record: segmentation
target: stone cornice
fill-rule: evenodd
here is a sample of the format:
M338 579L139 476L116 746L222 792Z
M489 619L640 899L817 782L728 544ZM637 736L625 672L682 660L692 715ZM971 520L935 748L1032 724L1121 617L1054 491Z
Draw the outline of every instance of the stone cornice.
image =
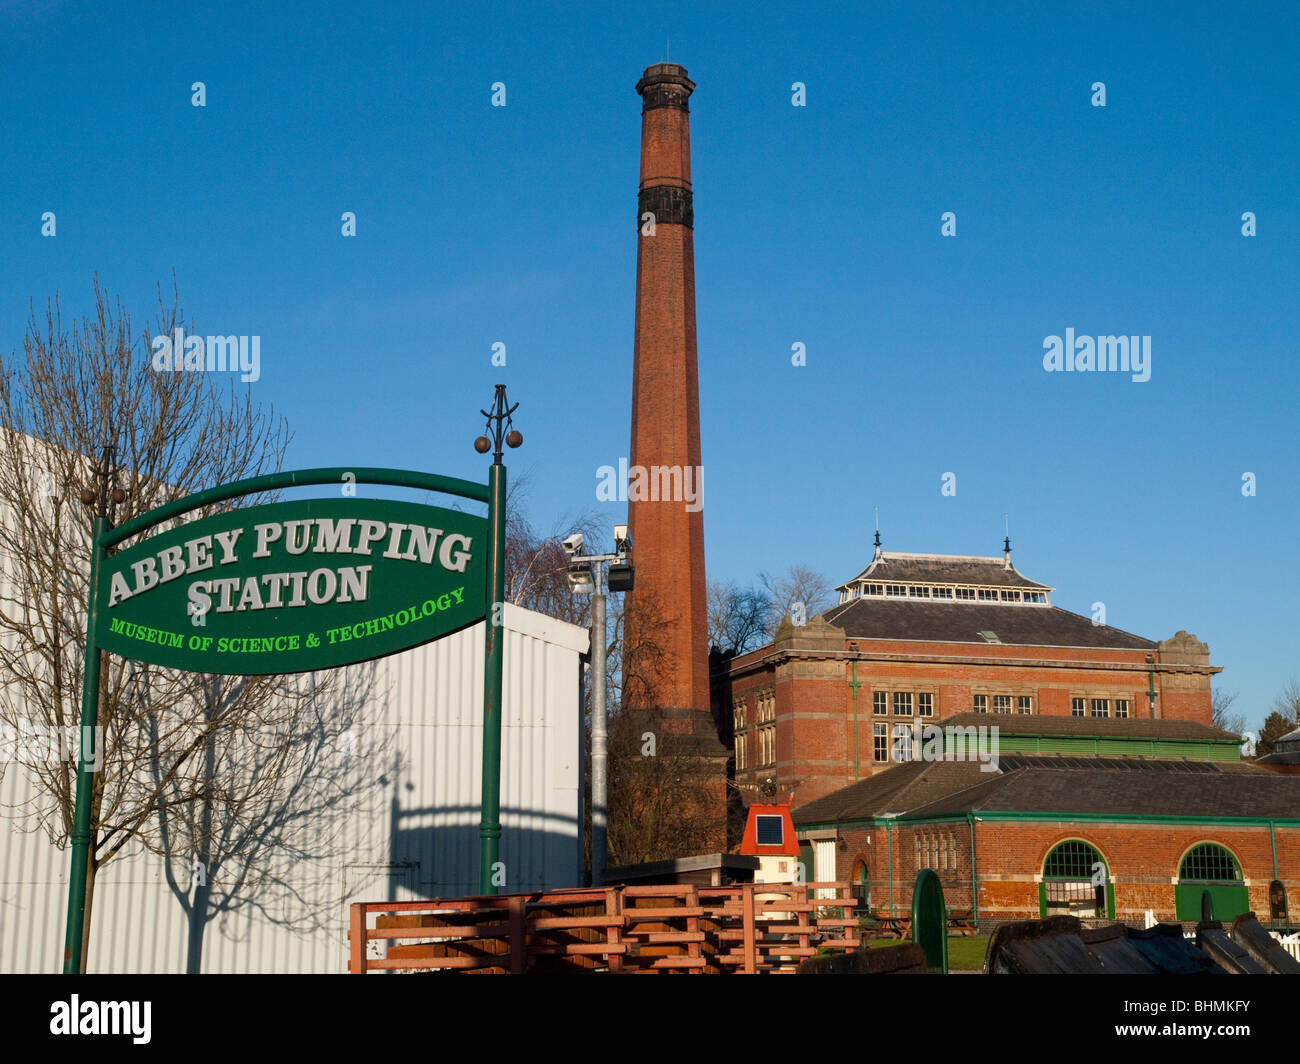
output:
M794 660L846 661L951 665L955 664L993 666L1030 667L1099 671L1169 674L1213 675L1222 671L1223 667L1166 663L1137 663L1035 658L981 657L960 655L867 653L846 651L805 650L782 648L772 650L760 657L730 670L729 675L732 679Z

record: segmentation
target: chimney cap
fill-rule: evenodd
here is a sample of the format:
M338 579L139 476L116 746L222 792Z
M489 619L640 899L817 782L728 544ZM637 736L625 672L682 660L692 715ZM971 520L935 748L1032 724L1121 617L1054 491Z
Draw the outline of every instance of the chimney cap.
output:
M669 62L664 62L649 66L645 69L643 77L636 85L637 94L643 94L646 88L657 85L674 84L684 87L688 94L694 90L696 84L687 77L686 68L678 64Z

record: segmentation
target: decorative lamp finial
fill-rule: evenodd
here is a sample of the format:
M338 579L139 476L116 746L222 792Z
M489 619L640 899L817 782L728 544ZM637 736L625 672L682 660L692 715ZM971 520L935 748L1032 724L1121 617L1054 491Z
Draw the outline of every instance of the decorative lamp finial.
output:
M494 448L494 464L501 464L503 443L511 448L518 448L523 442L522 433L513 427L511 417L519 404L510 405L506 396L506 385L499 384L495 386L494 400L491 410L481 410L480 413L487 419L485 433L475 440L474 447L480 454Z

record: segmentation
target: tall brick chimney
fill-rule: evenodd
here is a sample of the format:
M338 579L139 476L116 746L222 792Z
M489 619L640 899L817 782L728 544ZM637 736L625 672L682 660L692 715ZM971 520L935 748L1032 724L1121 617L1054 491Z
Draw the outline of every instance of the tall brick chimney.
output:
M657 649L653 664L641 670L642 683L627 685L627 701L632 708L689 709L710 718L702 495L689 502L686 492L702 492L693 251L693 215L690 162L688 99L695 87L683 66L666 62L649 66L635 88L643 100L638 223L638 245L629 497L629 520L637 587L630 595L625 645L634 661L643 639ZM689 728L683 716L674 730L703 732L698 723ZM645 472L638 492L638 467Z

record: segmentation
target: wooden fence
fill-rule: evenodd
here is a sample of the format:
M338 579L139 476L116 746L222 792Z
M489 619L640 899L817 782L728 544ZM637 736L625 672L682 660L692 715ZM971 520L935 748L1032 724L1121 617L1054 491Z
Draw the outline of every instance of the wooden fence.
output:
M800 961L817 953L854 951L859 945L849 883L749 884L726 887L703 887L691 885L617 886L411 902L361 902L350 905L350 973L387 970L447 970L486 973L601 972L792 973Z

